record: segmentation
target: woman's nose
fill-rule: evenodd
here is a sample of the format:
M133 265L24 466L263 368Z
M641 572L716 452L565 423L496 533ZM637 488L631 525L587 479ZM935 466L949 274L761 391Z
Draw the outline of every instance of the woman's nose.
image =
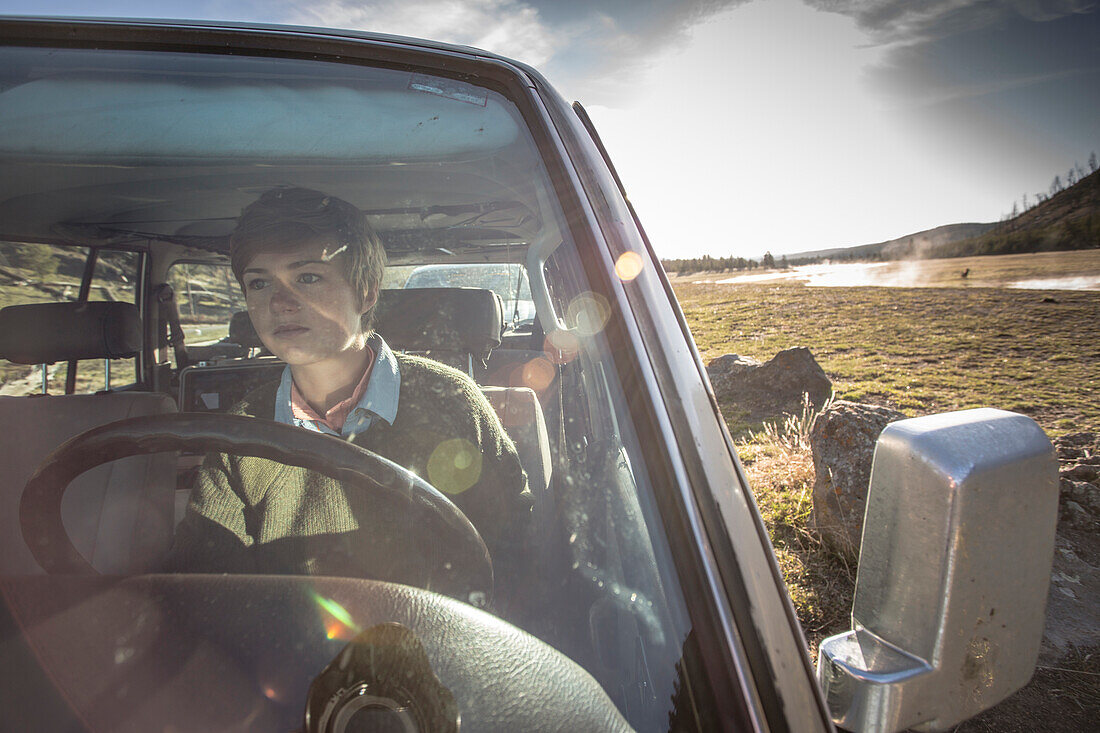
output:
M270 304L271 310L284 312L297 310L300 304L297 298L291 289L279 283L273 283Z

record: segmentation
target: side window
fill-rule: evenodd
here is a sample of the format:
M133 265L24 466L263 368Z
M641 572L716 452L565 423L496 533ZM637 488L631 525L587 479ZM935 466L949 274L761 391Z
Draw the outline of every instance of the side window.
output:
M168 284L173 288L187 347L213 345L228 337L230 322L234 313L246 310L244 298L239 285L228 266L212 263L181 262L171 266L168 271Z
M138 303L140 256L137 252L100 249L95 262L88 297L89 301L109 301ZM136 358L112 360L87 360L78 362L74 393L92 393L109 387L115 389L122 386L134 384L137 380Z
M93 272L89 300L112 301L138 303L138 271L140 264L140 256L135 252L101 249L98 254Z
M34 303L79 301L82 280L91 252L90 248L32 243L0 242L0 307ZM98 249L87 296L88 301L111 301L136 302L140 256L134 252ZM69 362L30 366L0 361L0 395L27 395L46 391L57 394L66 393ZM82 360L74 364L75 381L70 392L89 393L104 389L108 384L113 388L135 383L136 379L135 359L113 360Z

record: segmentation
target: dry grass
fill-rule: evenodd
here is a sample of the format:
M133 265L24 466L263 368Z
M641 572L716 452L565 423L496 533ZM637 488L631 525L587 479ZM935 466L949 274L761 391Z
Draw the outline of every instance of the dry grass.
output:
M770 532L774 549L790 595L810 644L811 655L816 659L817 645L824 637L848 629L848 618L855 578L854 558L844 557L827 548L811 524L814 471L809 435L818 414L804 396L801 414L785 416L783 420L764 423L763 428L738 442L737 447L764 520Z
M1100 426L1100 377L1100 292L884 287L817 288L794 284L760 285L679 284L675 289L705 362L726 353L737 353L765 361L784 348L808 346L829 377L840 398L892 407L912 416L975 407L996 407L1028 414L1053 436ZM735 435L745 426L731 423Z

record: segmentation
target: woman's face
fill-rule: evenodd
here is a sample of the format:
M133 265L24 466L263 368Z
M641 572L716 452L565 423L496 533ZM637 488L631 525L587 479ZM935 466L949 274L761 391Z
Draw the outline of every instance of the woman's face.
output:
M362 329L361 316L374 304L376 293L363 300L354 290L344 274L342 258L334 257L334 246L316 242L288 252L267 252L256 255L242 273L248 312L259 338L272 353L293 367L337 361L360 352L365 344L366 336Z

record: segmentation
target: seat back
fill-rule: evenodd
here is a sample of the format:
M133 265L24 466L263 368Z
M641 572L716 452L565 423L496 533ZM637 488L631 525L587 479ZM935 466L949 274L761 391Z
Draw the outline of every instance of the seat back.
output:
M157 569L169 550L172 539L176 458L172 453L129 457L96 467L75 478L64 495L61 508L63 523L77 550L102 574L133 574ZM7 477L0 494L0 575L41 574L42 570L23 541L19 517L19 504L24 486L44 459L60 444L86 430L124 418L175 412L175 404L167 395L135 392L116 392L85 395L50 395L38 397L0 397L0 423L12 428L0 445L0 462Z
M255 330L250 317L247 311L238 311L233 313L229 325L228 340L242 348L250 350L254 348L260 349L265 348Z
M552 465L548 434L543 411L536 394L532 389L516 387L482 387L482 391L498 415L506 431L515 445L522 465L528 476L529 487L537 502L549 489Z
M476 288L411 288L398 290L381 290L375 313L375 327L391 347L397 350L421 354L450 365L474 376L484 371L490 352L500 345L503 328L503 305L499 296L491 290Z
M175 455L155 454L122 459L90 470L73 481L60 506L64 525L77 550L101 573L126 574L157 569L171 545L175 478ZM23 540L19 519L19 504L23 488L43 460L68 439L88 429L124 418L175 412L175 403L166 395L134 391L76 395L38 395L26 397L0 397L0 421L9 431L0 445L0 463L7 479L0 489L0 573L7 575L35 574L43 572ZM7 307L0 311L0 358L24 364L46 363L76 359L121 358L134 355L141 347L141 323L135 305L122 303L51 303Z

